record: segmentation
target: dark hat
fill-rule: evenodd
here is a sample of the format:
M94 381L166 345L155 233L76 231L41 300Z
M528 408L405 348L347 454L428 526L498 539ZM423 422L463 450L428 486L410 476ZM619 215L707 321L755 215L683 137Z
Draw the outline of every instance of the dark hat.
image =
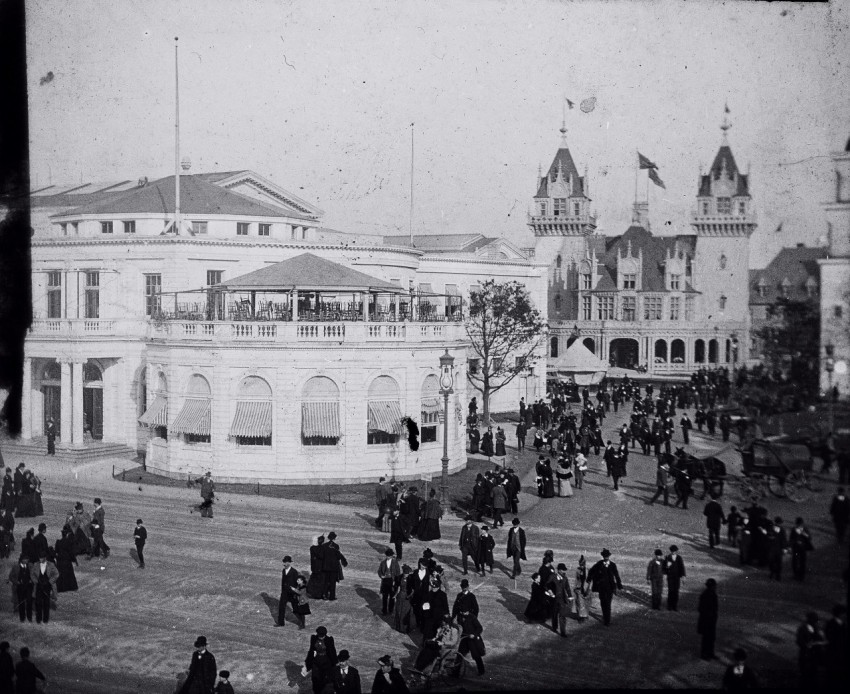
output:
M512 525L519 525L520 523L520 519L516 517L512 519Z
M433 551L428 547L427 547L423 550L422 557L425 558L429 559L433 557Z
M98 498L94 498L94 503L97 504L102 504L102 502L101 498L97 497Z
M489 526L487 524L483 524L481 528L482 531L489 530Z
M338 661L343 662L341 661L346 661L350 659L350 654L348 650L344 649L338 652Z
M292 561L292 560L291 556L287 555L283 557L282 562L287 563L291 563Z
M83 508L83 506L82 502L76 502L75 505L75 510L78 510Z
M198 636L194 643L194 647L197 648L202 647L206 647L207 645L207 640L205 636L201 635L202 636Z
M142 524L143 522L144 521L140 518L138 519L137 519L136 523L138 524Z
M672 552L678 552L678 548L677 545L672 545L669 547L669 551Z
M227 670L221 670L219 673L219 677L224 679L228 679L230 676L230 672Z
M601 552L601 556L604 558L611 556L611 552L606 548L603 548Z
M782 518L778 516L774 518L774 523L777 525L781 525L783 522Z
M410 492L418 492L418 487L415 486L411 486L408 488Z
M328 533L327 538L328 540L332 540L336 539L337 536L335 532L331 531L333 532Z
M43 551L42 551L40 552L39 553L39 560L46 560L47 558L47 553Z
M472 516L468 514L467 514L464 519L465 521L469 521L473 520Z
M316 634L321 637L326 636L328 632L326 627L324 626L318 626L316 630Z
M41 533L41 531L46 531L47 527L47 525L43 522L39 524L38 529Z
M384 666L391 666L393 662L391 656L387 654L379 658L377 662L381 665Z
M466 588L469 586L469 582L468 579L462 579L460 583L461 588Z
M662 550L660 549L656 549L653 553L657 556L662 556L663 554Z
M412 569L408 564L404 564L402 567L402 573L407 574L412 573Z
M735 648L733 655L734 659L739 662L747 660L747 652L742 648Z
M394 553L393 549L389 548L388 547L385 551L385 555L388 557L392 557L394 554Z
M560 563L557 565L557 569L560 570L566 571L567 569L567 567L565 563Z

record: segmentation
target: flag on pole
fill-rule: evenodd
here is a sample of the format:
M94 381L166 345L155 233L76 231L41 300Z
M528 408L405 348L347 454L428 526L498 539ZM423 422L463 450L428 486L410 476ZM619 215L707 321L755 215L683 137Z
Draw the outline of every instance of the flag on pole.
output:
M646 157L639 152L638 151L639 165L639 169L648 169L652 170L658 168L656 164L651 161Z
M781 233L782 231L783 222L780 222L775 231L775 233Z
M569 109L572 110L574 107L574 102L573 102L567 98L566 101L567 104Z
M664 183L653 168L649 168L648 173L649 179L658 186L664 189L667 189Z

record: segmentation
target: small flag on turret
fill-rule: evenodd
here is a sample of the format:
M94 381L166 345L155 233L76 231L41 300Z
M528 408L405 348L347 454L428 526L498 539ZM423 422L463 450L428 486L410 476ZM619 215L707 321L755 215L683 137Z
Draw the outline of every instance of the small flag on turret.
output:
M649 179L658 186L664 189L667 189L664 183L659 177L654 169L650 168L648 172Z
M572 110L574 107L574 102L573 102L567 98L566 101L567 104L569 109Z
M639 165L639 169L658 169L657 165L651 161L646 157L639 152L638 151Z

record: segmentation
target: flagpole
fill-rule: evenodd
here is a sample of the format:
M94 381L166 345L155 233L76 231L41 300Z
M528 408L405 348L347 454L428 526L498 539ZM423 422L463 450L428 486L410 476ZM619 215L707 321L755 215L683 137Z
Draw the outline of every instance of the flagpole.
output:
M638 177L640 168L640 164L637 149L636 152L636 158L638 159L638 163L636 167L635 176L635 187L634 202L636 206L638 199Z
M413 246L413 231L412 227L414 208L414 123L411 123L411 161L410 184L410 206L409 229L410 244Z
M178 37L175 37L175 141L175 206L174 233L179 236L180 218L180 165L179 142L179 84L178 61Z

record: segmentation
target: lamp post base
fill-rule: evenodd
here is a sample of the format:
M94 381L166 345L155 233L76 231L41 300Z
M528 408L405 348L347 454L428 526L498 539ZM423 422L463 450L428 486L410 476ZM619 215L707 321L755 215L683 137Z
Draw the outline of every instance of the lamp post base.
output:
M445 456L442 460L442 475L440 487L441 496L440 497L440 501L444 508L445 508L448 503L448 465L449 459Z

